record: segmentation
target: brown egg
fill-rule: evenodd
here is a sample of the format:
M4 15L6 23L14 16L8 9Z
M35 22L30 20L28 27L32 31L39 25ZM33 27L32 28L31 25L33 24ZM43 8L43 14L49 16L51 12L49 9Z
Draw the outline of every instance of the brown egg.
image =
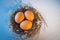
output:
M20 23L23 19L24 21L24 16L23 12L18 12L15 16L15 22L18 23Z
M32 22L27 20L23 21L20 25L20 28L24 30L28 30L32 28Z
M28 10L28 11L25 12L25 15L26 19L31 20L29 21L33 21L34 17L34 16L33 12Z

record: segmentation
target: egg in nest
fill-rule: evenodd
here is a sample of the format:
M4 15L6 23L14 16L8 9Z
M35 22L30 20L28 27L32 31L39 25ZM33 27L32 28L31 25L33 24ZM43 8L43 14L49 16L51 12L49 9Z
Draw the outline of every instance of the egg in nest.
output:
M32 28L32 22L28 20L25 20L20 24L20 28L24 30L28 30Z
M20 23L24 20L24 16L23 12L19 12L17 13L16 13L15 17L15 21L16 23Z
M33 12L28 10L28 11L25 12L25 15L26 19L31 20L29 21L33 21L34 17L34 16Z

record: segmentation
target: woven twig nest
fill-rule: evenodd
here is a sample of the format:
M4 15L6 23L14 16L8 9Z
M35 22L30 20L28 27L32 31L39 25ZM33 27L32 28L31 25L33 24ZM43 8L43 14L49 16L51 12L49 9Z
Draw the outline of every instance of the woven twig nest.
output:
M23 6L19 8L11 15L11 17L10 21L12 28L13 32L14 32L21 35L21 36L26 35L24 36L29 37L33 36L38 33L42 25L42 21L44 21L43 17L42 16L39 12L37 12L39 11L34 8L29 6ZM33 22L32 29L25 31L27 30L23 30L19 27L21 26L15 22L14 18L17 12L23 12L23 13L28 10L31 10L34 14L34 18ZM24 18L24 20L25 20L25 19Z

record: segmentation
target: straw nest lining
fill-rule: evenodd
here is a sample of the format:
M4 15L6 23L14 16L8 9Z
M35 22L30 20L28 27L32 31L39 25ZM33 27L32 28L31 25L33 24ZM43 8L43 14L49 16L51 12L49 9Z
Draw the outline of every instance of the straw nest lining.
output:
M26 35L26 37L30 37L38 33L41 27L42 23L43 20L44 22L44 20L42 16L35 8L28 6L23 6L19 8L11 15L11 17L10 21L12 28L13 32L18 33L16 34ZM27 31L21 29L19 24L16 23L14 19L15 18L15 14L18 12L23 12L23 13L28 10L31 10L34 14L34 18L33 22L32 29L31 29ZM26 20L25 18L24 20Z

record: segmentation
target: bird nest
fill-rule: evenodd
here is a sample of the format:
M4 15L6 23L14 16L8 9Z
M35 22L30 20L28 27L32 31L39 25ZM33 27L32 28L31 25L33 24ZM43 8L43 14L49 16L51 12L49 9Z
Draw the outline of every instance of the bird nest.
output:
M29 37L33 36L38 33L42 25L42 21L44 21L44 19L40 13L38 12L39 11L34 8L29 6L23 6L19 8L11 15L10 20L10 24L12 27L13 32L17 33L15 34L20 34L21 36L24 35L27 37ZM26 31L27 30L23 30L19 27L21 26L15 22L15 19L14 19L17 12L23 12L23 13L28 10L31 10L34 14L34 18L33 22L32 27L31 29ZM24 20L26 20L25 18Z

